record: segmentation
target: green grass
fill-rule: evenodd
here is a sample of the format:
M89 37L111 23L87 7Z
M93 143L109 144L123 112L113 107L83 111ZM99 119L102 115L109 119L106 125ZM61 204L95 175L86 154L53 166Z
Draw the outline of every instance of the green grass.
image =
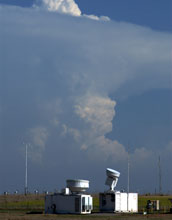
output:
M160 204L160 211L164 213L169 212L169 211L172 206L171 201L170 203L169 199L172 199L172 196L158 196L154 195L154 196L149 195L147 196L139 196L138 203L139 211L141 212L146 210L146 205L148 200L159 200Z
M1 204L0 205L1 208L4 208L9 207L13 209L14 208L18 209L19 208L26 208L30 209L37 208L43 208L44 206L44 200L40 200L34 201L34 200L32 201L27 201L13 202L9 202Z
M168 207L172 206L171 202L169 201L170 197L172 200L172 196L152 196L148 195L150 196L139 196L139 200L138 203L139 201L139 206L146 206L147 200L159 200L160 202L160 206L170 206Z
M94 209L93 212L99 212L99 199L98 195L93 195L93 205Z
M0 196L0 209L1 211L8 210L34 210L38 209L38 210L42 209L43 211L44 207L44 196L40 195L26 195L28 196L20 195L9 195L5 196Z

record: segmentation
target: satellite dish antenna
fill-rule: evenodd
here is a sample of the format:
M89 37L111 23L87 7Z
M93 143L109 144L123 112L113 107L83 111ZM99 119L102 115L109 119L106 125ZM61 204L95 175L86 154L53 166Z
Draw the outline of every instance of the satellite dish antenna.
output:
M106 171L107 178L105 184L109 186L110 187L110 191L114 191L115 186L116 187L118 181L119 175L120 177L120 172L117 171L109 168L107 168Z
M84 192L89 188L89 181L87 180L82 180L78 179L74 180L68 179L70 180L66 180L67 188L69 188L71 192L77 193Z

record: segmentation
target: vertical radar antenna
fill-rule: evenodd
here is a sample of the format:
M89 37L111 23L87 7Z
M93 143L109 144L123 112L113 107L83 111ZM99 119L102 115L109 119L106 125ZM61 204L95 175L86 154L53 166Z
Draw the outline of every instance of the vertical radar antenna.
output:
M105 184L109 186L110 187L109 191L114 191L115 186L116 187L118 181L119 175L120 177L120 172L117 171L109 168L107 168L106 171L107 178Z

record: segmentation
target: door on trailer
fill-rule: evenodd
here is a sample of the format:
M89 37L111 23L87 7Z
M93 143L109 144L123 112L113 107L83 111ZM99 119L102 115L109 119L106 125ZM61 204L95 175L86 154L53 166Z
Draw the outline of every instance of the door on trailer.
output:
M75 212L79 212L79 198L75 198Z
M115 196L115 211L117 212L121 212L121 194L120 193L116 193Z
M132 212L138 212L138 194L134 193L129 193L129 202L128 200L129 206L129 211Z
M88 197L88 208L90 212L92 209L93 204L93 200L92 197Z
M86 197L82 197L82 212L85 212L86 211L85 198Z

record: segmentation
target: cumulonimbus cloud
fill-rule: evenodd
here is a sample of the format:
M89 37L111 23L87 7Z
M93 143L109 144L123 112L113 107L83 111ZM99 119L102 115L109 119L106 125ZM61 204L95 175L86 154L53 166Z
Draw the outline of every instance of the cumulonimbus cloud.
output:
M83 16L83 17L95 20L108 21L111 19L107 16L101 16L99 17L95 15L88 15L84 14L82 15L82 13L78 6L74 0L36 0L36 3L32 6L35 8L41 8L47 10L51 12L56 12L64 14L72 15L73 16Z
M106 160L112 157L122 161L126 160L127 154L125 147L116 140L110 140L105 135L112 130L112 120L115 115L115 100L111 100L109 95L117 93L126 96L147 90L151 88L168 88L171 86L169 81L170 75L170 54L171 34L167 33L160 33L147 28L125 23L120 23L112 21L107 23L96 22L78 17L71 17L49 12L42 10L26 9L6 7L0 7L1 18L0 22L1 30L1 57L0 62L1 70L0 74L1 82L1 124L5 123L9 126L13 126L17 133L15 138L19 138L23 137L30 132L30 142L36 145L41 145L43 150L57 146L56 152L61 152L70 145L70 149L74 151L84 151L88 156ZM13 109L13 115L16 121L20 121L21 115L24 123L14 123L13 125L9 119L10 112L5 109ZM40 142L36 143L39 138ZM44 154L44 151L39 152Z
M34 3L34 7L38 7L40 5L41 7L50 11L58 12L68 14L75 16L81 16L81 12L78 6L75 2L74 0L37 0L36 3L35 5Z

